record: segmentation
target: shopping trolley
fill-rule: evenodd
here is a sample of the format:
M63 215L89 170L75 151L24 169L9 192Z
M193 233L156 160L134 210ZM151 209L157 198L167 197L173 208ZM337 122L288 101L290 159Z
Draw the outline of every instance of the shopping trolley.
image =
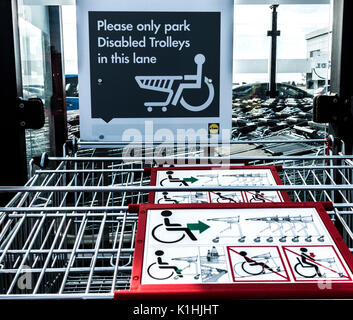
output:
M144 148L143 157L125 157L122 148L108 149L79 149L76 153L68 154L63 157L49 157L48 166L41 168L34 165L30 179L24 187L7 188L6 190L14 192L14 196L7 206L0 209L0 299L86 299L91 298L112 299L115 290L129 290L130 286L138 217L136 213L127 212L128 205L147 203L149 192L156 192L156 187L151 187L147 167L181 162L178 154L161 157L148 157L153 146ZM293 201L332 201L335 209L328 212L349 247L353 248L353 157L342 154L335 155L322 153L326 145L326 139L322 140L304 140L300 141L316 148L319 152L301 156L286 156L252 155L246 156L231 149L231 155L213 157L203 154L203 146L199 145L195 151L182 153L184 158L197 161L225 159L220 165L228 166L231 161L242 161L252 165L281 165L283 169L279 174L284 184L275 186L257 186L258 189L287 191ZM239 186L228 192L243 191L250 187ZM298 141L279 141L274 138L272 143L298 143ZM233 141L231 147L252 142ZM157 187L168 193L173 187ZM212 187L212 191L226 191L219 187ZM188 186L192 191L196 191L192 186Z

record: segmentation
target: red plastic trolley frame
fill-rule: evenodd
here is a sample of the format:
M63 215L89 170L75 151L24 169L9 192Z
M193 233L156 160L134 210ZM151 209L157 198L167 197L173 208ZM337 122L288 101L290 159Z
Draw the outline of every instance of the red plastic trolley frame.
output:
M158 172L163 171L167 171L174 170L172 171L201 170L255 170L270 170L271 173L277 185L284 185L278 173L280 171L282 171L282 166L278 165L274 166L236 166L232 166L207 166L175 167L165 167L147 168L151 170L151 174L150 185L152 186L156 186ZM277 194L280 195L279 198L282 198L284 202L292 201L291 200L287 192L283 191L277 191ZM155 204L155 192L149 192L148 203Z
M312 202L300 203L269 203L253 204L249 203L223 204L185 204L163 205L154 204L134 205L129 205L129 212L139 212L139 219L135 243L135 248L131 281L129 290L115 290L114 299L121 300L126 299L130 300L141 299L145 300L152 299L258 299L321 299L344 298L353 298L353 281L339 282L332 282L329 289L320 289L319 283L309 282L281 283L277 282L273 283L269 282L255 283L222 283L210 284L206 283L194 284L141 284L145 244L147 215L149 210L178 209L194 209L199 210L208 209L273 208L315 208L325 227L331 236L337 248L351 272L353 272L353 257L331 220L326 210L332 210L332 204L329 202Z

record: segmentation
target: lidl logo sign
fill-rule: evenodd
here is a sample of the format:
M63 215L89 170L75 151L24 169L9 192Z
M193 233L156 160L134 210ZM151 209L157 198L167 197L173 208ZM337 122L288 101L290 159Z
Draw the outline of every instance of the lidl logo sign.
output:
M210 123L208 126L208 130L209 134L219 134L219 127L220 129L219 123Z

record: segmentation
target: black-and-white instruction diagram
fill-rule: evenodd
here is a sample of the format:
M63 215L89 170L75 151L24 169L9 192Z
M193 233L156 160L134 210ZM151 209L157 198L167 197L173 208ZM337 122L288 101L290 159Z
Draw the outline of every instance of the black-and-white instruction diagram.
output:
M313 279L333 280L344 281L351 281L351 276L346 267L343 263L334 246L330 245L324 246L286 246L283 248L290 265L290 269L296 281L309 281Z
M261 247L262 246L234 247L230 246L228 249L229 258L231 263L231 267L233 279L234 282L241 281L290 281L288 274L285 267L278 247L267 246Z
M174 284L209 283L279 282L320 281L324 280L337 281L352 281L352 274L315 208L240 208L178 209L171 207L171 209L158 209L148 210L146 227L141 284L154 284L163 283Z
M269 186L278 185L271 169L236 169L228 170L220 169L200 170L196 169L192 171L188 170L174 170L171 167L170 170L158 170L156 178L156 186L169 186L173 187L182 186L250 186ZM252 191L218 192L214 191L204 192L169 192L165 191L155 193L155 203L163 204L167 203L171 204L186 203L248 203L283 202L284 198L282 193L275 191Z

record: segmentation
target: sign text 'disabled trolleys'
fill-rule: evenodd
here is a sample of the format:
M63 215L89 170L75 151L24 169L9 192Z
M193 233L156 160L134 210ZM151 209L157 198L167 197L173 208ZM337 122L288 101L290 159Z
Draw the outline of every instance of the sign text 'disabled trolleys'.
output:
M149 194L149 203L164 204L193 203L247 203L282 202L291 201L286 192L272 191L241 191L219 192L211 189L214 186L273 186L283 184L278 174L277 170L281 170L281 166L232 166L228 167L210 166L191 166L187 167L159 167L151 169L151 185L165 187L189 187L205 186L210 187L210 191L198 192L173 192L167 191L152 193Z
M224 299L235 298L353 298L353 262L352 255L334 226L325 209L332 209L332 203L305 203L284 202L274 203L182 204L159 204L131 205L129 211L139 213L130 290L116 290L115 299L136 299L207 298L211 292L214 298Z

